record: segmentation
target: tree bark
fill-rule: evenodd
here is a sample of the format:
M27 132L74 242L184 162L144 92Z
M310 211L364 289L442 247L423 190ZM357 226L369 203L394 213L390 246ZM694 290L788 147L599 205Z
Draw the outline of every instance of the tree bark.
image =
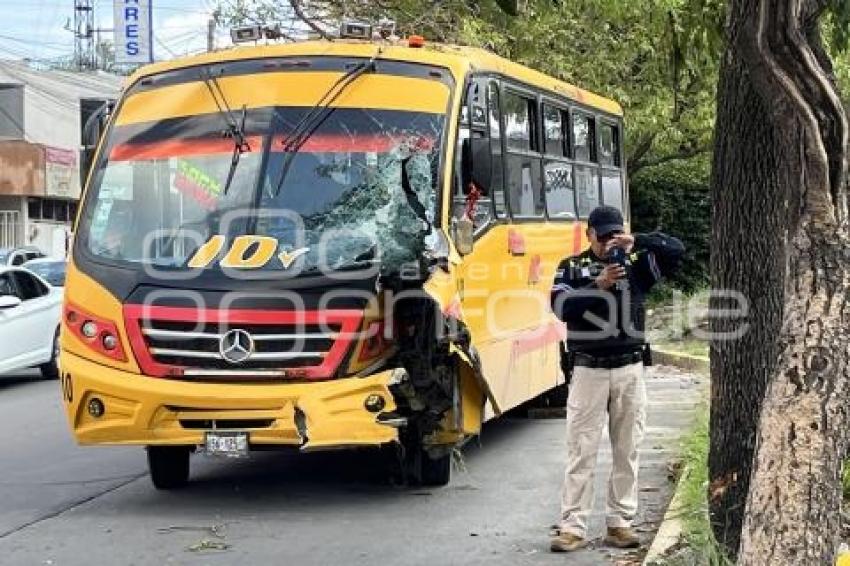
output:
M711 318L711 329L714 334L730 333L744 323L748 330L737 340L714 340L710 348L711 379L709 474L709 511L715 538L733 558L738 548L754 453L759 412L768 380L777 366L778 336L783 314L785 201L786 181L793 173L786 167L789 148L782 144L770 119L770 108L755 90L745 66L730 47L721 62L711 184L712 222L710 273L712 289L736 291L748 300L749 313L746 319ZM712 294L711 305L713 311L735 306L717 294Z
M847 232L847 118L832 79L831 64L820 44L818 22L827 0L734 0L730 5L727 54L721 72L718 107L716 152L712 182L715 200L716 225L713 234L712 283L718 288L730 283L751 299L750 331L741 340L714 342L712 354L712 427L709 495L716 536L742 564L823 564L833 562L838 532L841 466L847 443L848 378L850 349L846 336L850 315L847 290L850 286L850 239ZM752 202L768 206L734 211L733 207ZM719 321L714 328L724 331L731 322ZM743 271L738 277L723 271L731 269ZM768 269L762 282L759 263ZM763 237L771 244L769 248L757 242Z

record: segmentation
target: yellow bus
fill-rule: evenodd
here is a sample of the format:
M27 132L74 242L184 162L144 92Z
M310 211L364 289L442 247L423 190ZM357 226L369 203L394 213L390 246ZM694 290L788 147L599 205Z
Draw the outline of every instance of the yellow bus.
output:
M583 246L586 214L602 202L628 211L623 151L622 111L619 104L476 48L432 44L415 39L394 41L335 40L233 48L142 67L129 78L95 155L77 220L66 285L61 336L61 387L69 424L79 443L145 446L153 484L163 490L189 481L191 452L240 456L255 448L295 447L303 451L396 445L406 477L415 484L440 485L449 482L452 450L480 431L483 422L540 395L564 390L558 354L565 330L548 308L556 264Z

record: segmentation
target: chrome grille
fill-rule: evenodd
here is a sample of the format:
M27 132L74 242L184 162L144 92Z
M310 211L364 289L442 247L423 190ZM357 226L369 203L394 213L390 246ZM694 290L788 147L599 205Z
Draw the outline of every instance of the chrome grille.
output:
M204 323L157 320L141 320L141 332L149 353L155 362L166 365L217 370L238 370L291 368L320 365L327 355L340 331L339 325L329 325L235 324L220 326L216 323ZM240 329L249 333L254 343L254 351L246 361L236 364L230 363L221 355L219 347L223 337L229 330Z

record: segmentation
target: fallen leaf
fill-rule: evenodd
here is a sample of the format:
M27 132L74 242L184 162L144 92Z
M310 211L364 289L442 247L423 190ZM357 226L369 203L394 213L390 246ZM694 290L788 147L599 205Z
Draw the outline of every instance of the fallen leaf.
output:
M206 539L202 539L201 541L188 547L187 550L191 552L200 552L210 550L223 551L229 549L233 545L220 541L213 541Z

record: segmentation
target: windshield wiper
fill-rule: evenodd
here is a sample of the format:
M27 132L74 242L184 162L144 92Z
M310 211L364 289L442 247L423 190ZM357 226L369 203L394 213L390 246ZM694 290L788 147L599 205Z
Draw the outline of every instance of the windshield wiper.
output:
M379 53L377 53L366 62L356 65L344 74L322 95L319 100L299 121L293 129L291 134L283 143L284 161L281 167L281 172L274 189L273 198L278 196L284 181L295 155L314 132L320 127L333 111L330 106L342 93L349 86L365 73L375 70L375 61Z
M206 75L201 76L215 103L220 115L228 128L223 133L223 137L228 137L234 140L234 147L231 159L231 163L223 190L223 194L226 195L232 182L242 154L251 151L250 145L246 139L244 131L247 114L247 105L242 105L241 119L237 121L217 80L207 68Z

